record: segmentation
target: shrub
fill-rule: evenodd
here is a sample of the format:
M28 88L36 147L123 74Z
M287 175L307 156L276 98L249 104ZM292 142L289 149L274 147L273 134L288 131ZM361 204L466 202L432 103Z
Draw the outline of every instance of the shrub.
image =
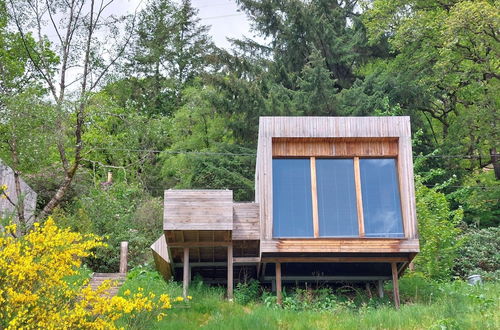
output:
M128 262L130 268L143 264L152 258L149 246L161 235L162 211L162 200L149 197L139 186L117 182L106 189L99 187L94 187L86 194L81 195L69 210L65 211L58 209L52 214L59 226L68 227L75 231L96 234L105 238L107 245L96 249L94 256L85 261L94 271L103 272L117 272L119 267L120 241L129 241Z
M464 243L460 248L458 252L458 257L455 262L454 273L463 278L473 274L480 274L486 279L500 279L500 227L492 227L487 229L477 230L473 230L463 235Z
M172 308L169 295L161 295L157 297L153 294L146 295L141 289L137 293L127 292L127 297L109 297L108 291L111 285L108 281L94 291L86 281L77 280L72 282L81 264L81 258L89 256L94 248L104 246L100 238L91 234L84 235L58 228L50 217L42 226L35 222L33 230L21 238L15 238L12 233L15 233L15 225L8 226L4 232L0 232L0 329L35 328L61 328L65 329L84 328L115 329L114 321L120 319L126 314L133 315L143 312L151 313L159 318L163 316L161 310Z
M253 279L247 282L241 282L237 284L235 289L234 294L235 301L243 305L247 305L251 302L256 302L260 295L260 284L257 280L253 280Z
M444 193L437 191L437 188L429 188L423 185L417 176L416 192L418 227L420 237L421 251L415 259L416 270L420 272L431 279L447 279L451 276L455 258L461 243L459 236L461 230L456 226L462 221L463 213L461 209L455 210L451 210L448 202Z

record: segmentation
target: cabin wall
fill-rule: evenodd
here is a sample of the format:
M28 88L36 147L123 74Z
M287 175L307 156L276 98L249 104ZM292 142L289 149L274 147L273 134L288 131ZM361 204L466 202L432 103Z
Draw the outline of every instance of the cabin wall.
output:
M34 217L36 206L37 194L26 184L24 180L20 179L21 190L24 206L24 217L30 224L34 222ZM5 165L0 160L0 185L7 185L7 193L11 201L15 204L17 204L19 199L16 193L14 171L9 167ZM8 217L13 216L17 221L16 209L7 198L0 198L0 217Z
M233 192L229 190L165 190L164 217L164 230L233 230Z
M405 239L410 240L411 244L403 243L399 240L377 239L372 246L380 245L382 250L416 252L418 251L412 158L411 151L411 134L409 117L261 117L260 122L258 148L257 152L256 199L260 206L261 238L261 249L263 253L268 252L291 251L295 248L301 250L298 243L292 243L292 239L275 240L272 236L273 230L272 162L273 157L314 156L331 156L338 157L369 156L396 157L400 186L400 191ZM302 244L308 244L312 247L307 251L322 251L321 244L317 245L311 241L319 239L308 239ZM322 240L331 245L332 252L340 239ZM353 240L351 246L353 251L360 247L364 240L360 241ZM350 240L341 240L345 243ZM320 142L316 144L311 142Z

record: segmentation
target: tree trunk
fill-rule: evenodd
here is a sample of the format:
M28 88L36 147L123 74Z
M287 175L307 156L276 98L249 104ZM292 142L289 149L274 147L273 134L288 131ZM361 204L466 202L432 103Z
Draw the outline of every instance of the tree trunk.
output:
M491 148L490 150L490 154L494 170L496 180L500 180L500 161L499 163L500 157L498 153L497 154L496 148Z

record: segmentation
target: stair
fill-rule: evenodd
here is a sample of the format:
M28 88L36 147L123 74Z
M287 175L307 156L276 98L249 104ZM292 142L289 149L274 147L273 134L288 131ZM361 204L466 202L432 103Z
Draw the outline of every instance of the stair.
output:
M111 297L116 295L119 289L125 280L126 276L126 273L94 273L88 285L95 291L105 280L109 280L112 282L117 282L109 288L109 293L105 295Z

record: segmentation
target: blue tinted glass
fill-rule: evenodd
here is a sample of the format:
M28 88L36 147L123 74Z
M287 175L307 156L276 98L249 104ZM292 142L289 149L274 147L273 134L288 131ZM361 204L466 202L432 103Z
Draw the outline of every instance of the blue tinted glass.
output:
M364 221L365 233L366 237L404 237L403 231L400 198L395 159L360 159L360 168Z
M359 237L357 214L353 159L317 159L316 163L319 228L320 236L333 237Z
M310 170L310 159L273 159L273 237L313 237L312 210Z

